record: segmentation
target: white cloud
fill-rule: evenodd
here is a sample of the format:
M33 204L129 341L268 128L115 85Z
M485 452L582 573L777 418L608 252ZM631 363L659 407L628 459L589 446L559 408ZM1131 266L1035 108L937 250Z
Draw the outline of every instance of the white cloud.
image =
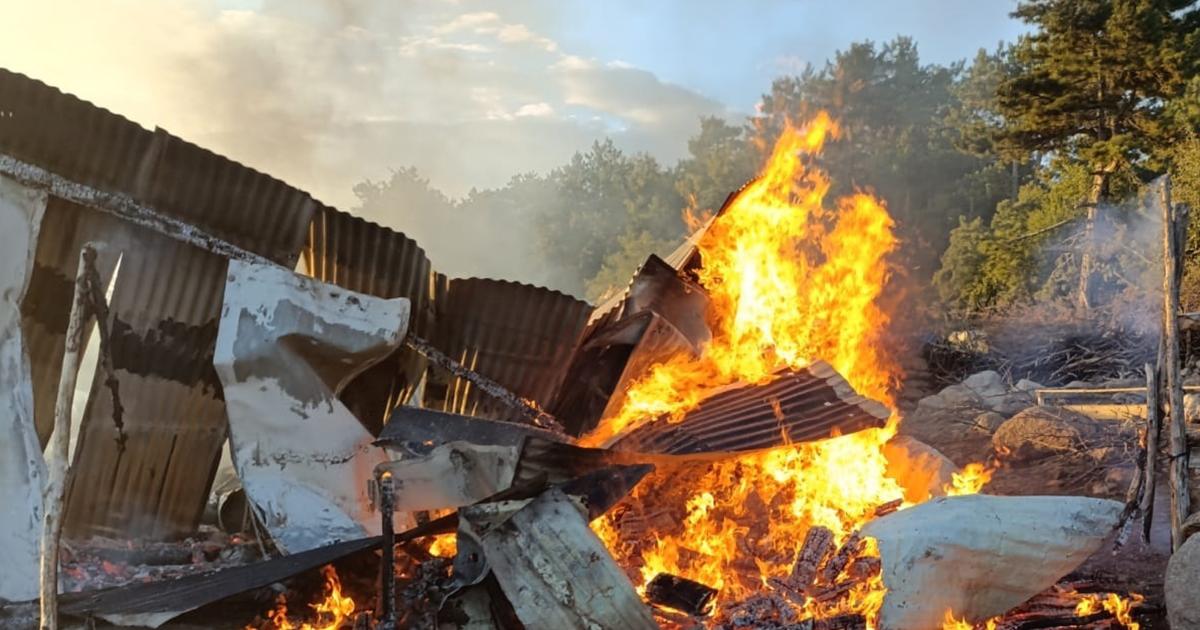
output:
M54 3L16 3L0 22L0 56L5 67L25 73L150 126L155 125L280 178L343 208L353 205L352 185L364 179L385 177L390 169L414 164L449 195L504 184L514 173L552 169L604 134L613 134L621 147L649 151L666 162L681 155L700 115L724 112L721 105L624 62L592 59L566 51L552 36L508 15L502 2L466 11L454 4L383 0L263 0L259 10L221 10L209 0L114 0L101 6L86 0L60 0Z
M549 104L544 102L526 104L520 107L515 113L515 117L548 117L555 115L555 109Z

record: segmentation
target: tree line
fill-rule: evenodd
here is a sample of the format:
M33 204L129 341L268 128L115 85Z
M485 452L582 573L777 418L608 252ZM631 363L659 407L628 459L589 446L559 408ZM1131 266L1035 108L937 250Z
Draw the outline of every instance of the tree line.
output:
M974 58L943 65L922 63L913 39L855 43L823 64L775 80L757 112L740 122L703 118L684 158L669 166L645 154L625 154L610 139L599 140L550 173L517 175L505 186L450 201L411 168L395 171L390 179L356 186L361 212L399 213L398 226L444 216L521 225L540 274L534 280L594 300L613 287L622 287L649 252L667 253L686 237L683 209L712 209L753 176L785 120L802 120L817 109L829 110L844 131L821 158L838 194L864 187L883 199L896 221L903 244L898 265L923 295L949 313L972 314L1048 298L1090 307L1141 281L1128 273L1127 259L1147 256L1128 247L1145 219L1138 196L1156 175L1172 173L1177 200L1200 206L1200 3L1180 0L1022 0L1012 15L1030 25L1030 32L1015 41L980 50ZM1200 298L1200 273L1185 273L1185 292ZM1189 261L1200 248L1200 228L1189 233Z

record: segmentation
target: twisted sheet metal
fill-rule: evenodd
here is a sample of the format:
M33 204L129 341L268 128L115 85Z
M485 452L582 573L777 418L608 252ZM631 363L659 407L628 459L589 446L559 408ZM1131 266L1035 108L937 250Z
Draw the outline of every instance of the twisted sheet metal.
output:
M388 299L399 297L409 298L411 305L410 331L423 337L429 337L434 323L433 289L434 283L431 263L423 249L412 239L401 233L332 208L322 207L313 218L303 252L304 267L311 277L354 291ZM340 398L373 434L378 434L391 411L410 399L426 368L426 361L413 350L403 347L351 381L340 394Z
M69 285L81 243L96 242L104 252L101 271L110 270L119 252L124 254L111 302L113 357L119 380L128 440L122 452L112 438L111 403L96 381L84 418L68 493L67 534L76 536L99 533L162 538L193 532L205 502L226 430L224 406L211 364L217 317L221 309L226 261L221 257L108 214L52 198L47 210L48 228L41 233L31 285L32 300L23 307L23 326L31 338L36 420L42 435L48 435L70 296ZM20 74L0 69L0 153L82 186L123 197L162 216L192 225L201 242L212 237L293 268L313 214L320 205L309 194L159 130L150 131L117 115Z
M675 424L661 418L634 430L614 445L615 449L652 453L686 454L748 451L779 446L787 443L813 441L885 425L890 413L883 405L861 396L827 363L816 362L804 369L782 371L770 382L763 385L742 385L729 388L709 397Z

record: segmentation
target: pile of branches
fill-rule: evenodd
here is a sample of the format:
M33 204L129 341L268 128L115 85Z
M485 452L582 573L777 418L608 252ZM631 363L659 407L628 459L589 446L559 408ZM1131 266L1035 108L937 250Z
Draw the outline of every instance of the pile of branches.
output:
M1004 319L990 321L927 339L922 352L932 382L940 387L961 382L967 375L984 370L995 370L1012 382L1028 379L1046 386L1062 386L1074 381L1096 382L1139 375L1145 362L1155 362L1159 336L1117 326L1107 327L1091 321L1047 322L1026 322Z

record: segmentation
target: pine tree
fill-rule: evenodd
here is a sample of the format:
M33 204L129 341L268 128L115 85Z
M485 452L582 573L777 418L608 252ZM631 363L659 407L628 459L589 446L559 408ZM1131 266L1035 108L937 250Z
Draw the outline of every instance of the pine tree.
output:
M1099 206L1108 200L1109 177L1119 168L1135 166L1171 142L1180 130L1172 128L1162 114L1167 103L1182 93L1190 77L1195 75L1197 59L1196 25L1200 14L1199 3L1186 0L1023 0L1012 15L1036 27L1036 31L1021 38L1013 51L1018 70L1000 83L997 102L1007 124L1000 138L1003 147L1036 155L1053 154L1085 164L1093 176L1086 206L1087 230L1080 267L1079 304L1089 305L1094 226Z

